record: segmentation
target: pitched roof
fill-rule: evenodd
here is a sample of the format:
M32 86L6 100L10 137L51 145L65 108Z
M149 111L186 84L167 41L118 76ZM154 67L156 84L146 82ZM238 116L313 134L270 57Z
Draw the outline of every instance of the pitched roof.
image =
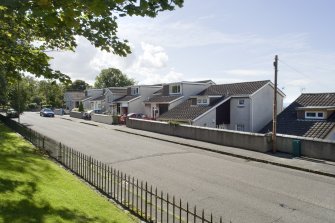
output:
M92 101L98 101L105 100L105 95L101 95L91 100Z
M160 103L169 103L177 99L183 97L180 95L172 96L168 96L157 95L143 102L149 102L149 103L153 102Z
M113 87L109 87L111 88L108 88L112 93L117 94L127 94L127 88Z
M221 95L227 97L234 95L249 95L255 92L266 84L270 82L269 80L265 80L263 81L245 82L228 84L212 85L210 86L206 89L198 94L199 95Z
M182 120L184 121L189 120L193 120L198 117L205 112L209 110L221 101L224 99L222 97L214 102L207 106L192 106L192 99L189 99L173 108L167 112L166 112L159 116L158 120Z
M123 102L127 102L139 97L141 96L138 95L128 95L124 96L113 101L115 102L122 101Z
M316 108L319 107L321 108L327 106L335 106L335 93L316 93L312 94L302 94L282 112L278 115L277 120L277 133L307 137L318 138L322 139L326 137L333 128L335 128L335 112L329 117L325 120L301 119L297 119L297 109L300 108L305 107L307 108L312 106ZM264 133L272 131L272 120L259 132Z

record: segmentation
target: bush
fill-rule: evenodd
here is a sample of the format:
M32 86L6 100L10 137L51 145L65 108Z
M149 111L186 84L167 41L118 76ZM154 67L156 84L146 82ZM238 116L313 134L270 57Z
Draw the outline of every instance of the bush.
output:
M78 111L80 112L84 112L83 103L81 102L80 101Z
M171 126L180 126L180 123L176 121L171 120L167 122L169 123L168 124Z
M37 109L38 107L37 103L31 103L29 104L28 105L28 109L31 110Z

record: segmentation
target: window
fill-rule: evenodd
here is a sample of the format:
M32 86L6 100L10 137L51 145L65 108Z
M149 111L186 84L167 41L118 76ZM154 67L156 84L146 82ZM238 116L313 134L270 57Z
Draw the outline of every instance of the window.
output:
M308 119L324 119L324 112L318 112L310 111L306 111L305 114L305 118Z
M245 129L244 128L244 124L237 124L236 126L236 130L239 131L244 131Z
M139 93L139 88L132 88L131 90L131 94L134 95L138 95Z
M239 99L238 102L238 106L241 107L245 106L245 100L243 99Z
M171 88L171 92L172 94L176 94L181 93L181 89L180 85L172 85Z
M198 98L197 100L197 104L200 105L208 105L209 99L207 98Z

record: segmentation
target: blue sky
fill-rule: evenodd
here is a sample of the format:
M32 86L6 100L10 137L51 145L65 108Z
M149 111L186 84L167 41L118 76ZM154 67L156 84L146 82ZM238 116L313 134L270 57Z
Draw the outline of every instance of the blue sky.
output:
M58 69L70 75L73 80L82 79L92 84L102 68L114 67L118 68L141 84L149 84L187 80L194 80L211 79L218 84L260 80L273 80L274 69L273 62L275 54L279 55L279 75L278 84L286 95L285 103L293 102L301 93L320 92L334 92L335 80L335 1L331 0L224 0L186 0L183 8L170 12L164 12L154 19L138 17L123 18L119 20L119 35L130 41L133 53L126 58L123 58L97 50L84 39L78 38L79 45L75 53L67 52L55 52L50 54L55 58L51 63L53 68Z

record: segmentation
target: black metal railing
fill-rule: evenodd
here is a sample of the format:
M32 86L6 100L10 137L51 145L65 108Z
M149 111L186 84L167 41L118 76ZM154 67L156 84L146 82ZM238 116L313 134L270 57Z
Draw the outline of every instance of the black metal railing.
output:
M147 222L158 222L162 223L169 222L178 223L187 222L203 222L207 223L216 222L222 222L222 217L218 218L214 218L212 214L202 209L201 211L197 210L197 206L192 206L187 202L185 202L159 190L146 182L141 181L108 165L80 152L68 147L65 145L41 134L15 121L0 115L0 120L13 130L17 132L37 147L45 151L64 166L83 179L109 198L112 199L134 214Z

